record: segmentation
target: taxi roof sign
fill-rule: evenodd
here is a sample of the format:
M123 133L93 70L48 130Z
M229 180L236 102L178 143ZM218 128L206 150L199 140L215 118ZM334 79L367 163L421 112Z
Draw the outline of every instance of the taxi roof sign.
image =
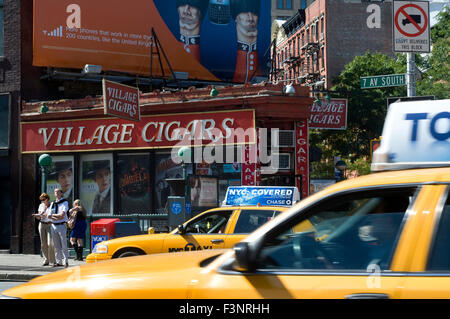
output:
M300 196L297 187L281 186L229 186L222 206L284 206L289 207L291 206L300 200Z
M391 104L388 109L383 129L380 147L373 154L373 161L371 167L372 171L394 170L414 168L450 166L450 99L444 100L400 102Z

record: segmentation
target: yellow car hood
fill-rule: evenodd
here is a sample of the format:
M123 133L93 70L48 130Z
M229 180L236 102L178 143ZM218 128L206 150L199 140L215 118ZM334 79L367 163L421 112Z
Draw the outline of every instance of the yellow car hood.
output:
M23 298L81 299L88 298L106 298L125 299L130 298L134 299L143 298L189 298L189 286L194 283L202 268L200 263L210 257L221 254L226 251L217 249L192 252L185 252L174 254L158 254L124 258L105 261L100 263L72 267L50 274L38 277L25 284L4 291L2 295Z

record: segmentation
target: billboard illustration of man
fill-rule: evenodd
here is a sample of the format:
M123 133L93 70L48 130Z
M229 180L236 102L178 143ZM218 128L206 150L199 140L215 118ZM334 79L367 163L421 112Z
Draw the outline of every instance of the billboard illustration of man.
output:
M92 209L93 214L111 214L111 183L110 160L100 160L95 162L94 160L92 170L88 172L88 176L92 176L94 180L98 187L98 190L94 198Z
M209 0L176 0L176 4L178 12L179 18L180 36L180 40L183 44L186 51L195 57L195 59L199 61L201 60L200 47L200 32L202 21L207 11Z
M238 45L237 48L236 67L233 82L237 82L242 83L250 81L255 75L260 75L259 66L259 60L257 48L258 29L258 25L260 13L260 0L231 0L231 13L236 25L237 41Z

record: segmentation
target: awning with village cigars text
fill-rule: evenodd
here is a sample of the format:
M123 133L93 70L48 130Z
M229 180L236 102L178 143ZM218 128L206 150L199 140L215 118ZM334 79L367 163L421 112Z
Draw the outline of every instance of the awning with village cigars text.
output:
M142 116L140 121L136 122L118 118L100 118L92 119L27 122L21 122L21 153L68 152L81 151L158 148L168 148L189 145L193 146L208 145L233 145L255 143L255 110L229 110L217 112L170 114L146 116Z

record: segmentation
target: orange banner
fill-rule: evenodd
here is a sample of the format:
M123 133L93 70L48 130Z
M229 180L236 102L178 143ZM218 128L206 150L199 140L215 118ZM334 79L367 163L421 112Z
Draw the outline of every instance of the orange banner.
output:
M150 75L150 59L152 43L151 32L153 28L170 63L173 70L177 72L187 72L190 79L198 79L212 81L219 81L216 77L183 48L182 44L176 39L159 14L153 1L133 1L113 0L103 1L81 0L75 2L67 0L34 0L34 18L33 65L81 69L87 64L101 65L103 71L117 71L135 74ZM153 47L152 75L156 77L162 75L159 58L156 52L156 47ZM170 70L160 51L165 75L170 75Z

